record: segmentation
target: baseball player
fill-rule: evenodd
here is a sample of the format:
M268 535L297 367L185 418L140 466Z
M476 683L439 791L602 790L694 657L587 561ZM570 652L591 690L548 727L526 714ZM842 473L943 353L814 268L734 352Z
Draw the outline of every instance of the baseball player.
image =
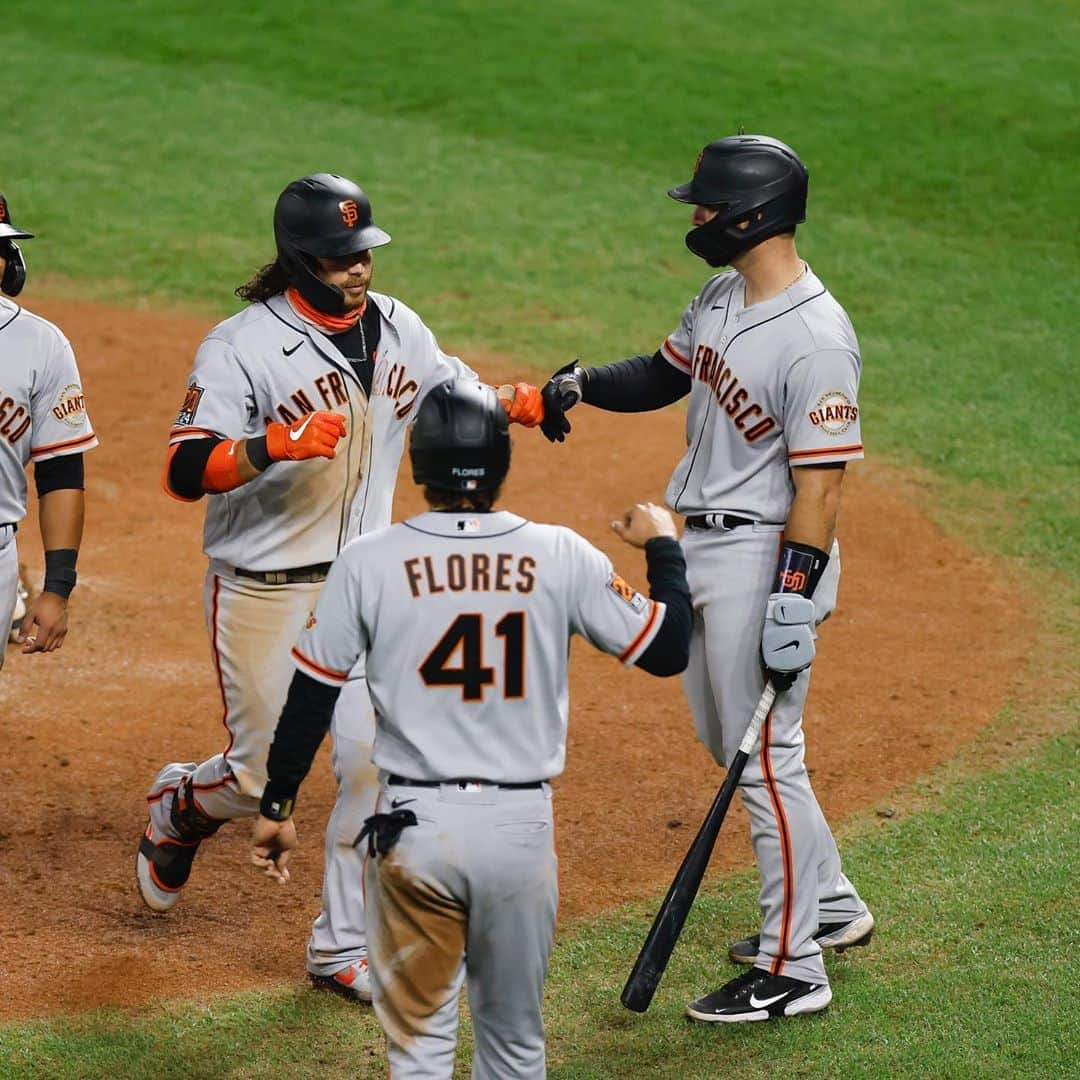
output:
M563 770L568 706L566 665L571 634L580 633L596 647L660 676L678 673L686 664L692 616L684 563L670 514L660 507L638 505L613 527L624 540L646 551L652 598L643 597L616 575L605 555L567 528L536 524L494 506L511 457L506 419L491 388L458 379L431 392L419 409L411 441L412 472L432 511L351 543L336 560L316 610L292 652L296 670L270 753L268 779L253 837L252 861L282 883L288 880L287 857L297 841L292 816L296 794L330 722L335 699L363 655L377 720L373 754L382 779L378 813L368 818L360 835L369 856L365 875L376 1013L387 1035L391 1074L396 1080L452 1076L460 991L466 979L475 1036L474 1077L507 1079L546 1075L541 999L555 921L557 885L549 780Z
M702 150L690 181L668 192L672 198L695 207L686 246L713 267L733 267L709 279L656 353L586 370L572 364L558 371L544 389L546 436L560 442L570 430L562 407L579 399L601 408L629 412L657 409L689 394L686 452L665 493L669 507L687 516L683 542L695 611L694 637L684 683L699 736L721 764L733 758L769 674L783 688L763 728L759 755L751 758L740 780L761 879L761 932L731 946L730 959L751 966L747 972L687 1006L696 1021L741 1022L821 1011L832 1000L821 951L867 944L874 924L872 915L842 870L837 848L810 785L803 757L802 719L817 627L835 608L840 566L835 530L845 463L863 457L857 399L861 362L856 337L847 315L795 249L795 227L804 220L809 173L794 151L774 138L742 134L712 142Z
M431 387L453 376L476 377L462 361L444 353L417 314L393 297L370 291L374 249L390 242L390 236L374 223L369 199L355 183L335 174L315 174L288 184L276 203L273 222L278 257L236 292L249 306L213 329L198 350L184 401L171 433L163 484L176 499L194 501L208 495L203 546L210 560L204 593L207 628L224 707L227 747L204 762L174 762L162 768L148 793L149 819L135 861L141 898L155 911L166 912L177 903L199 845L227 820L257 814L270 741L289 684L288 651L314 607L332 561L348 538L389 523L398 466L413 408ZM353 672L334 727L333 762L339 796L327 827L323 906L308 947L307 966L314 984L357 1001L370 1001L362 896L352 886L362 867L351 841L376 802L377 782L369 760L373 721L362 667ZM540 420L539 394L513 402L511 416L531 424Z
M84 452L99 444L87 415L81 381L71 346L58 327L13 302L24 286L28 269L17 241L34 237L12 223L7 200L0 194L0 506L0 624L4 629L5 644L18 606L23 607L23 618L15 640L21 643L23 653L50 652L61 647L68 631L67 603L77 579L76 564L82 536L84 516ZM15 534L27 508L26 464L33 460L45 561L44 587L32 600L23 595ZM4 662L4 649L0 646L0 669Z

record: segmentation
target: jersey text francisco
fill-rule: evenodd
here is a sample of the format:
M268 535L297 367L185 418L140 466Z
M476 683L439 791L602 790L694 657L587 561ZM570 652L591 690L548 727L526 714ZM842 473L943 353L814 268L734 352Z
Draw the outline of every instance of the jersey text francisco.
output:
M692 378L708 385L712 390L718 403L730 417L747 442L754 442L778 425L773 417L766 415L762 406L755 402L748 402L749 392L742 386L723 356L707 344L699 344L695 350L691 372Z

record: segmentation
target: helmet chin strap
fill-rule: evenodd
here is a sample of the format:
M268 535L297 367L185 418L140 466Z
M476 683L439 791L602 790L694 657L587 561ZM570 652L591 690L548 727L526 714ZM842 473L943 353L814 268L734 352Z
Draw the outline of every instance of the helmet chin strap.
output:
M294 257L280 248L278 255L291 283L314 308L329 315L341 315L346 313L345 297L342 290L323 281L316 275L304 256Z

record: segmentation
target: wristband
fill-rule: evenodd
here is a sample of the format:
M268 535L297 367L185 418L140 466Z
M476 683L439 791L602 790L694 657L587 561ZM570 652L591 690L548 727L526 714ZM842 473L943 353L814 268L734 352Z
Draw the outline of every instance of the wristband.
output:
M274 462L268 452L266 435L255 438L247 438L245 447L248 460L252 466L260 472L265 471Z
M76 565L78 554L77 549L54 549L45 552L45 578L42 591L57 595L66 600L75 586L77 580Z
M781 551L773 593L798 593L807 598L811 598L829 560L829 554L812 546L793 542L785 542Z
M267 787L262 795L260 803L260 815L268 819L279 822L284 821L291 817L295 806L295 798L277 798Z

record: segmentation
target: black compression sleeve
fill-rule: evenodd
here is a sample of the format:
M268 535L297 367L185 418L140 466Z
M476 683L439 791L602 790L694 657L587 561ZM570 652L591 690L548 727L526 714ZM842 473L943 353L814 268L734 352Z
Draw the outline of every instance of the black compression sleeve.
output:
M172 459L169 470L168 483L172 492L184 499L196 500L204 496L203 477L209 456L221 440L213 437L187 440L181 443Z
M84 462L82 453L59 456L36 463L34 467L34 476L37 494L39 498L51 491L65 489L84 489Z
M302 782L308 773L317 751L330 726L334 707L341 688L327 686L297 670L293 677L269 753L267 765L268 778L261 801L261 811L268 817L279 818L270 808L273 803L282 804L293 801Z
M650 357L641 355L601 366L584 369L583 400L587 403L609 411L624 412L650 411L670 404L689 394L691 387L690 377L669 364L658 350Z
M670 676L683 672L688 662L693 615L690 592L686 577L686 564L679 542L669 537L657 537L646 542L645 549L651 598L667 605L663 620L652 641L635 663L649 673L660 676Z

